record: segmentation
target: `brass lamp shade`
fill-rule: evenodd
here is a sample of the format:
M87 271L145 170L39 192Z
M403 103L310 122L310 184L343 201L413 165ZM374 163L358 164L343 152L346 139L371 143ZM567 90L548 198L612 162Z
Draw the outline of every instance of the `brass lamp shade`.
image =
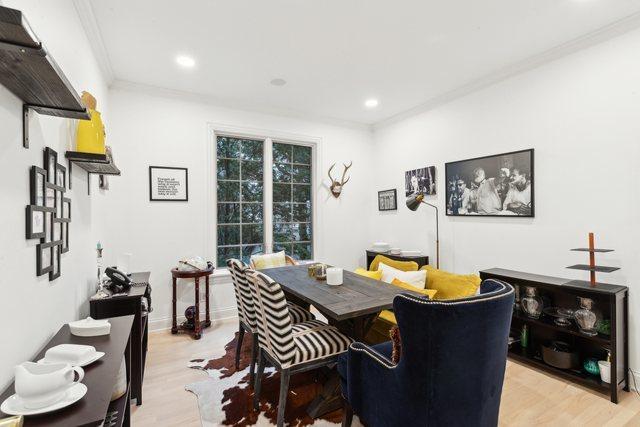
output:
M412 195L407 198L406 202L406 206L412 211L416 211L419 207L425 196L421 193L417 193Z

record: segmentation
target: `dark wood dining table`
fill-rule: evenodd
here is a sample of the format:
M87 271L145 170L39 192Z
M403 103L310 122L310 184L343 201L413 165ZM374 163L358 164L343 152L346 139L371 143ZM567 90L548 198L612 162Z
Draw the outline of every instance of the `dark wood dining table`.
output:
M354 340L362 342L381 311L392 308L394 297L399 294L409 292L401 288L345 270L343 276L343 284L338 286L329 286L325 280L318 280L308 275L308 265L297 265L259 270L279 283L288 300L306 308L312 305L327 318L329 323ZM333 369L320 394L308 407L307 412L314 418L337 409L341 406L339 379L337 371Z

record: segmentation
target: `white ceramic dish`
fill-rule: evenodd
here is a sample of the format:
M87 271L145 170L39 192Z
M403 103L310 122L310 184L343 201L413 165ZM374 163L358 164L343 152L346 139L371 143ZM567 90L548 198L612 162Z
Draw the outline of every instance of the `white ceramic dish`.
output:
M93 363L103 357L106 354L103 352L97 352L97 351L85 359L77 362L61 362L58 360L48 360L46 357L37 361L37 363L42 363L46 364L51 363L68 363L73 366L85 367Z
M79 383L68 389L63 398L54 404L42 408L34 409L28 409L24 407L22 400L17 394L12 395L4 401L0 407L0 410L7 415L20 415L25 416L43 414L59 410L71 405L75 403L84 397L88 390L85 384Z
M85 337L106 335L110 334L111 325L108 320L97 320L90 317L85 318L87 319L78 320L80 321L70 322L69 325L70 331L73 335Z

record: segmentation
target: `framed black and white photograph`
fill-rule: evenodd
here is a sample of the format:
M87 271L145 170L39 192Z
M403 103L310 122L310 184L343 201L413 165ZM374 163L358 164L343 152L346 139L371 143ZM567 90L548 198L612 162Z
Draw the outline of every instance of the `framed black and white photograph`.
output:
M61 273L61 254L62 242L55 242L54 246L52 246L52 250L51 254L52 266L49 272L49 280L52 281L60 277Z
M534 149L523 150L453 162L445 164L446 185L447 215L454 216L503 216L534 217L535 213L534 190Z
M52 251L53 244L49 242L47 243L41 243L37 245L36 254L36 275L41 276L51 272L53 267L52 262Z
M47 172L48 182L55 185L57 178L56 170L57 160L57 152L47 146L44 151L44 168Z
M45 238L47 232L46 223L46 217L47 213L51 216L51 210L42 206L28 205L26 208L26 239L40 239Z
M150 201L188 201L188 168L152 166L149 166L149 183Z
M44 206L55 209L56 205L56 186L53 184L47 182L46 184L45 182L45 195Z
M44 215L45 221L45 234L43 238L42 236L42 242L44 243L51 242L51 230L53 225L53 221L55 213L55 208L49 208L45 211Z
M390 190L378 191L378 203L379 211L388 211L397 210L397 189L392 189Z
M40 168L36 166L32 166L30 172L30 204L38 206L44 206L45 188L45 184L47 180L47 174L45 169Z
M64 198L63 196L62 201L62 214L61 219L63 219L69 221L71 220L71 199L69 198Z
M66 190L67 188L67 180L66 167L60 164L56 164L56 180L55 184L60 187L61 187Z
M62 224L64 223L60 222L57 218L54 218L52 223L51 234L51 241L53 242L62 241Z
M414 194L421 193L425 195L436 195L436 171L435 166L428 167L412 170L405 172L405 196L408 197Z

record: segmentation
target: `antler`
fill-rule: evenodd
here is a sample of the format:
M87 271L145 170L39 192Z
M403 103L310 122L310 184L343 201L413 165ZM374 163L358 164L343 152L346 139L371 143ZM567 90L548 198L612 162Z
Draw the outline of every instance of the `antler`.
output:
M353 162L351 161L349 165L343 164L345 168L343 174L341 181L341 185L344 185L349 181L350 177L350 176L345 180L345 176L348 170L352 165Z
M335 165L335 162L330 168L328 172L328 177L329 175L330 180L332 183L335 182L331 175L331 172Z

